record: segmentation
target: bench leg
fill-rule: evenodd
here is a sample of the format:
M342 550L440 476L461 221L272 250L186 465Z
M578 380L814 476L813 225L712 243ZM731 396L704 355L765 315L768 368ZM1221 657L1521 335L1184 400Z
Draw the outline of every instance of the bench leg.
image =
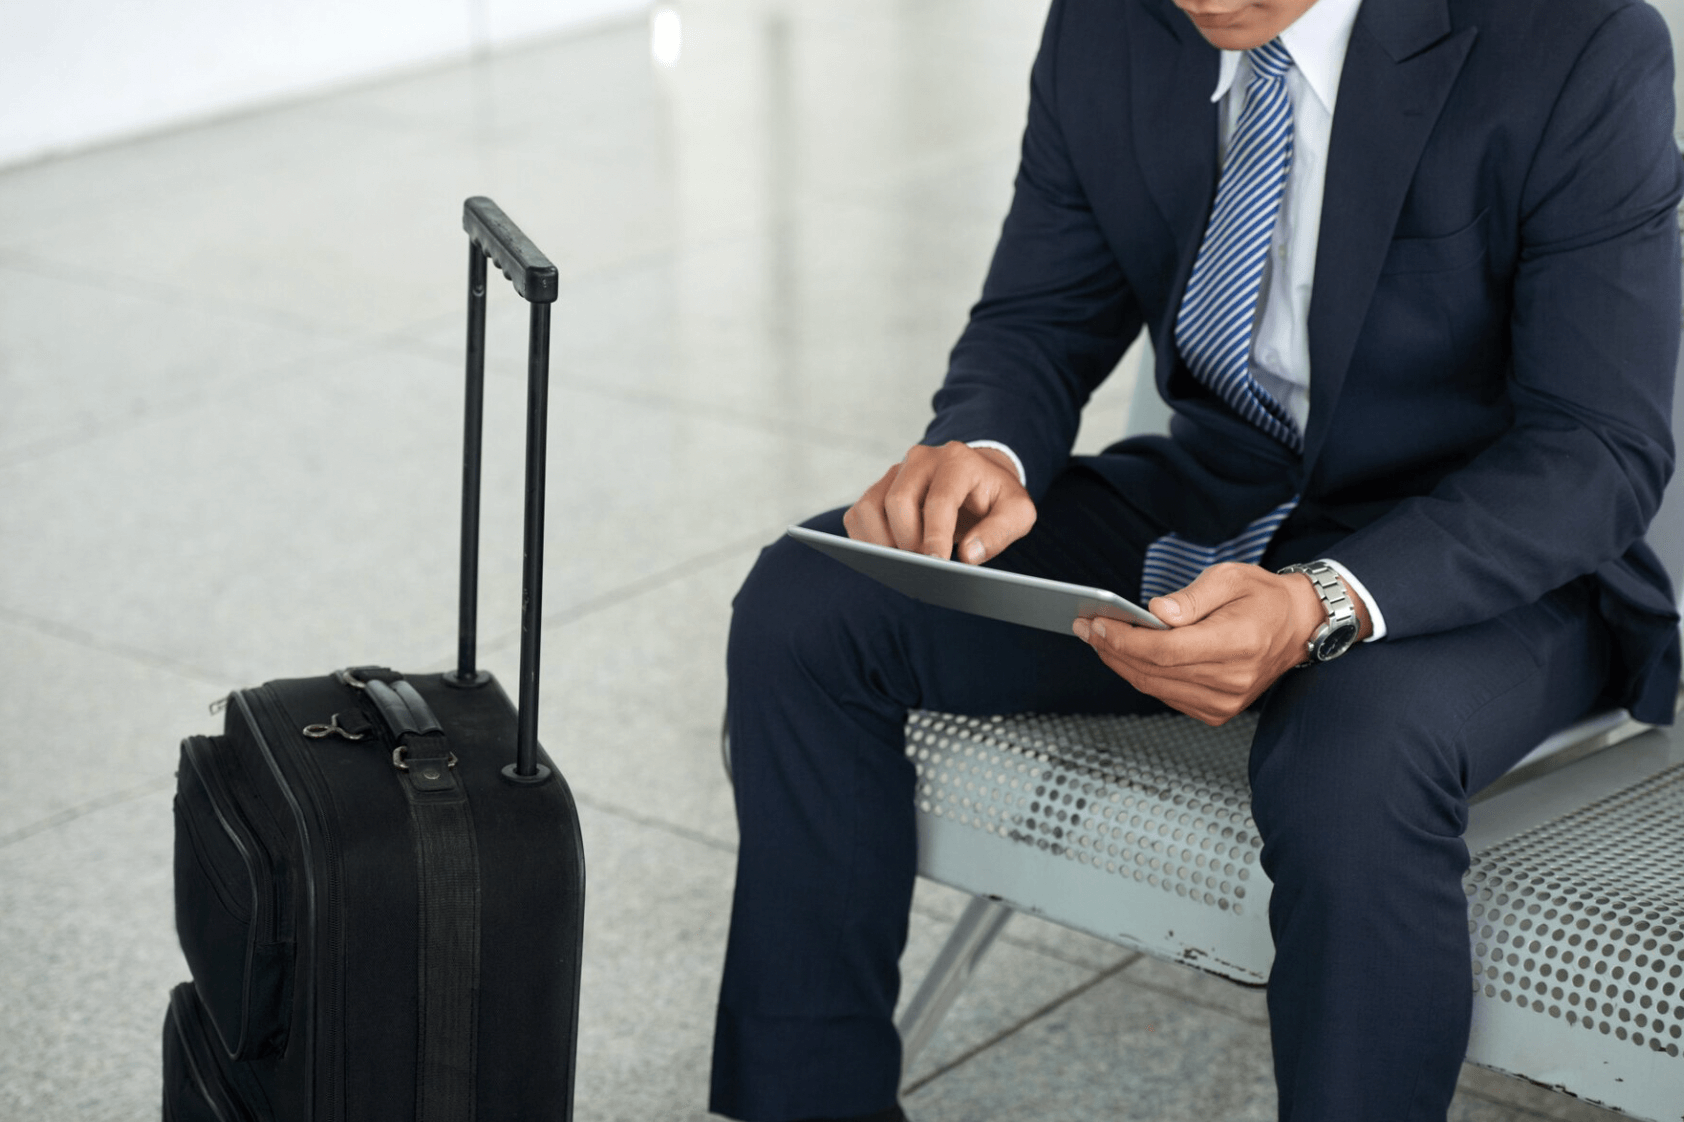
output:
M1012 914L1012 910L1004 904L984 896L975 896L969 902L917 992L909 1003L897 1026L902 1042L902 1071L907 1070L935 1033L943 1019L968 982L974 970Z

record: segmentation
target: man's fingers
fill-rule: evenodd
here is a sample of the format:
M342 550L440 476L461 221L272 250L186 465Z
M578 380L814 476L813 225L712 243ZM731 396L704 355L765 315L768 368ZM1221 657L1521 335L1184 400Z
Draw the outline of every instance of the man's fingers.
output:
M929 488L933 471L926 457L917 455L915 449L909 454L884 496L883 507L893 547L923 553L925 497Z
M984 540L985 554L990 541L996 542L993 554L1019 536L1033 523L1033 504L1011 471L1004 470L995 459L963 444L953 441L938 448L919 446L910 450L900 471L886 492L883 508L894 546L942 558L951 558L958 533L963 526L968 538L974 530L973 521L982 521L1004 501L1014 509L1000 529L992 530ZM1021 525L1014 535L1011 528Z
M884 511L884 497L903 465L897 464L890 467L880 479L843 516L844 527L853 539L884 546L895 545Z
M1252 566L1228 565L1213 567L1183 589L1152 601L1153 612L1173 625L1169 630L1156 630L1099 618L1080 624L1073 629L1092 646L1107 666L1139 689L1200 720L1217 725L1239 714L1302 656L1302 635L1311 632L1319 601L1308 601L1315 591L1303 580L1305 598L1291 581ZM1297 599L1307 599L1302 611L1296 605Z
M1257 679L1253 662L1270 647L1264 637L1243 626L1225 631L1221 647L1213 645L1217 638L1203 629L1162 631L1095 617L1075 632L1097 650L1110 666L1121 674L1126 666L1130 675L1170 678L1200 688L1238 695L1251 691Z
M1097 617L1089 622L1090 633L1086 640L1096 648L1126 662L1146 668L1177 669L1199 664L1207 660L1207 642L1203 634L1182 632L1176 629L1160 630Z
M1002 466L994 456L953 441L941 447L914 446L902 462L892 467L844 515L843 522L850 538L949 559L961 533L967 546L981 546L963 559L979 562L993 556L1027 532L1035 520L1035 506L1018 481L1015 472Z
M980 481L969 472L950 471L935 474L924 497L922 515L922 535L918 550L927 555L949 560L953 553L960 510L975 491Z
M1224 724L1245 710L1253 699L1243 689L1236 691L1229 682L1225 684L1228 688L1214 688L1204 683L1156 672L1119 658L1103 648L1096 647L1096 653L1110 669L1143 693L1157 698L1176 710L1212 726Z

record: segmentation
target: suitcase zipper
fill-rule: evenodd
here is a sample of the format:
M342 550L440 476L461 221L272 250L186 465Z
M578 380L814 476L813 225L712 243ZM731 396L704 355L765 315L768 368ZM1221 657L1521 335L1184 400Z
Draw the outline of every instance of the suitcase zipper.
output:
M273 1117L265 1102L247 1100L247 1094L261 1095L261 1091L246 1074L243 1084L225 1058L215 1055L220 1045L217 1030L207 1024L208 1018L189 981L172 990L164 1031L165 1075L162 1115L164 1122L177 1122L188 1117L178 1099L182 1093L190 1093L214 1113L219 1122L252 1122ZM175 1074L187 1081L186 1086L170 1081L172 1058L181 1066Z
M241 803L229 787L207 748L209 741L201 737L191 737L189 741L189 758L223 830L230 838L245 864L252 886L252 924L256 944L279 942L279 884L274 872L276 863L256 826L243 814ZM190 820L189 831L194 831Z
M321 1077L316 1068L317 1058L326 1055L330 1067L329 1122L340 1122L343 1105L343 1084L340 1066L343 1050L343 985L341 974L344 958L338 840L317 798L312 798L317 820L313 833L321 839L320 885L313 872L318 866L311 854L312 831L303 809L256 714L260 708L269 719L267 726L289 737L295 734L266 687L235 693L235 701L245 716L255 742L292 811L303 850L305 888L310 904L311 943L316 949L312 969L320 980L325 1000L317 1004L317 1024L312 1026L312 1036L319 1026L324 1042L310 1048L308 1083L319 1088ZM308 752L299 755L306 762L301 771L314 769ZM317 789L322 787L319 777L311 776Z
M238 928L238 962L223 964L237 971L238 989L231 1002L218 1003L212 1017L223 1044L232 1059L251 1059L284 1048L290 1017L291 944L281 941L282 883L284 872L251 816L252 798L238 791L227 769L234 765L212 739L190 736L183 744L183 771L177 797L178 819L200 879ZM191 955L196 948L202 956L211 950L202 931L189 940L184 930L183 947Z
M241 900L243 886L236 884L211 856L210 839L206 837L195 813L183 803L183 795L176 796L181 819L198 866L213 890L230 914L250 924L255 924L257 908L255 877L251 877L251 860L237 834L229 828L217 803L217 797L204 778L203 770L191 756L199 754L190 747L190 760L194 765L195 776L205 792L205 799L242 860L251 881L250 899ZM190 738L191 744L199 738Z

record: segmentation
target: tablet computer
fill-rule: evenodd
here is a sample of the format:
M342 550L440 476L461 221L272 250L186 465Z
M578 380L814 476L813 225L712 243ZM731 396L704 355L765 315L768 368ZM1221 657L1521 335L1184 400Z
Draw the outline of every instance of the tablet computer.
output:
M904 550L872 544L792 525L786 533L799 541L829 555L861 573L922 602L1068 635L1075 618L1102 617L1164 630L1168 626L1145 609L1109 591L934 558Z

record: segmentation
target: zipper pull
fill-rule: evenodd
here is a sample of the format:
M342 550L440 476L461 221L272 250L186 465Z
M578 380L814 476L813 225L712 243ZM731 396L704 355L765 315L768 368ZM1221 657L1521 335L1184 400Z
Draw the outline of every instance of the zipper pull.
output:
M323 739L333 735L348 741L359 741L365 739L373 729L372 722L360 712L351 711L347 714L335 713L327 724L311 724L304 727L301 732L305 737L313 739Z

